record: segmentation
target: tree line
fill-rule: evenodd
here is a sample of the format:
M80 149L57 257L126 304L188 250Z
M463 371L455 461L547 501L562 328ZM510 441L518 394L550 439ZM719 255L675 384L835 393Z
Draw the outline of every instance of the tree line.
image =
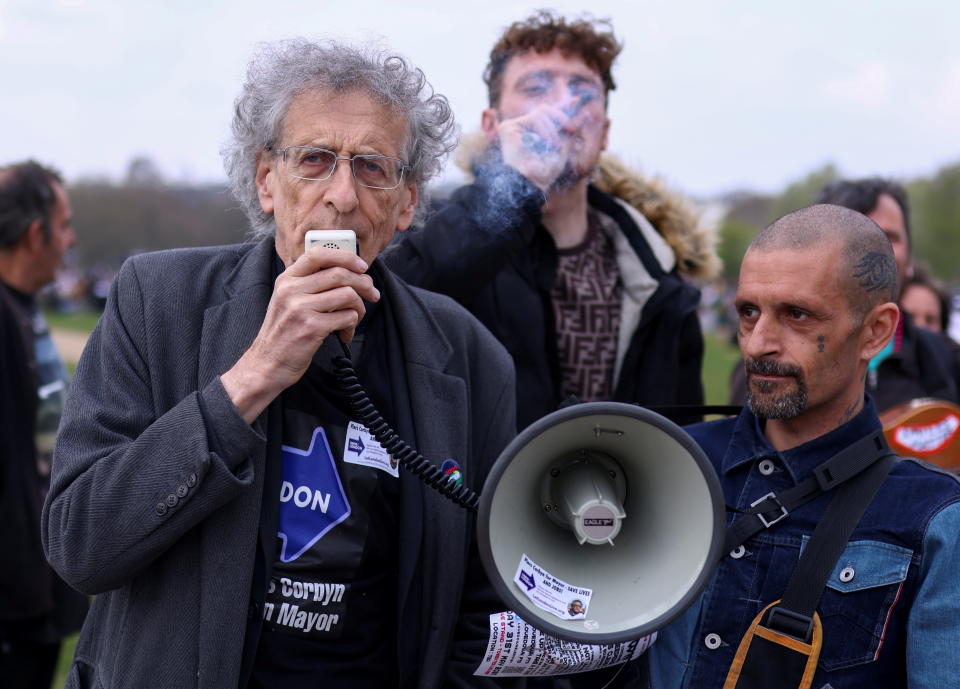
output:
M930 265L935 275L950 283L960 284L960 162L939 168L933 175L907 180L899 180L907 190L910 204L914 256ZM728 210L720 227L719 251L724 261L725 275L729 280L736 280L741 259L749 243L763 227L784 214L813 203L818 191L827 183L845 177L834 165L825 165L788 186L779 194L760 194L752 192L740 192L727 195L722 199Z
M249 237L249 224L225 185L192 186L166 183L149 159L137 158L131 161L123 183L89 180L69 185L78 237L78 260L81 268L97 265L119 266L123 259L134 253L159 249L235 243ZM960 283L960 166L960 162L943 167L930 176L903 181L911 198L914 255L928 262L937 276L952 283ZM747 246L761 228L788 212L810 204L821 186L843 176L833 164L811 172L776 194L762 194L748 191L728 193L718 200L728 209L719 229L719 252L724 261L726 277L735 281L741 258Z
M170 248L237 243L248 236L249 228L247 220L225 186L213 185L198 187L157 185L153 186L116 185L104 183L80 183L68 187L78 236L77 247L79 267L88 268L97 265L119 266L127 256L139 252Z

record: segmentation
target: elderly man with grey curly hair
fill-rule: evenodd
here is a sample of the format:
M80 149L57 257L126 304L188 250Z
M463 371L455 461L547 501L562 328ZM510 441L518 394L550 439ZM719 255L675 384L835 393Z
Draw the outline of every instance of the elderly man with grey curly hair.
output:
M437 461L467 487L479 489L491 463L514 433L513 370L506 352L469 314L447 298L409 287L376 260L395 232L412 225L426 184L450 148L454 127L447 100L433 93L422 72L400 57L332 42L296 40L264 46L254 58L235 108L232 140L223 153L235 194L250 218L256 240L234 246L165 251L128 259L111 291L105 312L80 361L58 441L51 488L43 513L43 540L50 563L76 589L96 595L70 671L69 687L327 688L493 686L472 676L486 644L488 616L498 605L477 563L471 514L402 470L349 403L332 361L346 349L373 404L400 436ZM358 252L303 246L307 230L353 230Z

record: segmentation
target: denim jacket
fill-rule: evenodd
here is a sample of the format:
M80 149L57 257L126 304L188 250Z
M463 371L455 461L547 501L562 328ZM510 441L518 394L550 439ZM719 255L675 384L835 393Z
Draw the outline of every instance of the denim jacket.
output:
M823 647L811 689L844 689L854 687L960 687L960 483L955 477L914 459L897 462L862 518L835 567L817 608L823 625ZM722 558L714 578L697 604L661 633L649 653L651 685L657 689L707 689L722 686L742 636L760 609L781 597L808 538L832 498L833 492L817 497ZM765 438L759 421L745 408L737 418L699 424L686 428L706 452L718 472L727 504L744 509L770 491L779 492L806 478L816 466L881 426L869 395L863 410L845 425L795 448L777 453ZM737 514L730 512L728 522L736 521Z

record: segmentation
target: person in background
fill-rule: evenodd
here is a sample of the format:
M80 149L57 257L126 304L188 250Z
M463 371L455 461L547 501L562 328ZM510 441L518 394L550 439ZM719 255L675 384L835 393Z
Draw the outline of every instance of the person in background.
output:
M956 403L960 402L960 363L943 335L916 327L909 315L901 311L902 315L895 334L888 345L869 363L866 389L873 395L879 413L918 398L936 398ZM859 180L842 180L829 183L817 194L816 202L843 206L862 213L878 224L890 240L896 260L898 300L914 269L909 201L904 186L888 179L873 177Z
M712 239L683 201L631 171L613 157L604 157L611 125L606 108L615 84L611 69L622 47L607 21L567 20L553 12L540 11L507 27L491 51L484 75L490 105L481 114L482 141L467 140L460 147L476 180L454 192L451 199L419 229L397 238L384 257L390 267L411 283L449 295L468 308L508 348L517 370L517 423L521 429L569 401L617 400L648 405L697 405L703 402L701 375L703 343L696 310L701 296L687 278L710 278L720 270Z
M53 343L47 324L35 301L38 293L55 279L66 252L76 241L69 199L59 173L32 160L0 167L0 420L4 429L0 436L0 516L3 558L0 567L0 676L5 689L47 689L53 679L62 639L80 628L86 611L86 597L70 589L54 572L45 560L40 537L41 508L48 488L54 441L68 386L67 370Z
M900 306L910 317L917 326L939 333L949 333L952 302L951 295L944 285L934 277L929 268L924 264L915 261L913 273L906 281L900 296Z

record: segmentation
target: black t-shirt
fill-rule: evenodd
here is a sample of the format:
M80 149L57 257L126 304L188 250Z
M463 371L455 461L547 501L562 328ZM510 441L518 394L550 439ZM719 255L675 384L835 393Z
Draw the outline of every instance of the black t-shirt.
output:
M329 362L342 350L333 335L323 345L302 380L282 393L282 463L276 555L263 609L263 625L249 686L291 689L385 687L397 684L396 641L396 581L398 546L399 469L365 429L352 419ZM370 306L351 348L358 373L370 398L387 419L391 419L394 405L385 335L390 329L387 299Z

